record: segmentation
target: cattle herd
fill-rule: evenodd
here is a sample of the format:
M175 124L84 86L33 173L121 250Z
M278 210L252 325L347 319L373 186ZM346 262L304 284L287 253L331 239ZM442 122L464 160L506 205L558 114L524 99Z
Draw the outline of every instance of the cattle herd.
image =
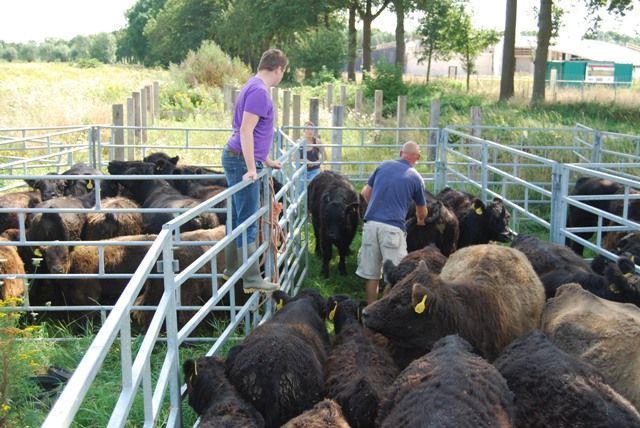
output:
M517 236L508 228L510 215L500 198L486 202L466 192L447 188L435 196L427 192L428 215L424 225L417 225L410 209L406 221L409 254L397 265L384 263L385 290L381 299L369 305L343 294L324 298L314 289L303 289L294 297L278 290L270 296L278 311L232 348L225 357L204 357L183 363L189 401L204 427L459 427L463 426L510 427L640 427L640 278L635 271L635 258L640 256L640 232L606 234L604 246L620 256L615 263L599 255L589 263L582 258L582 248L572 243L569 248L526 235ZM44 211L27 215L25 235L30 242L79 241L77 246L0 246L0 274L36 273L122 273L135 271L148 247L117 245L123 241L152 241L172 213L76 213ZM113 208L189 208L225 189L224 179L166 180L151 177L155 174L220 174L206 168L179 164L179 159L157 152L140 161L111 161L107 169L111 175L145 175L144 180L101 180L101 206ZM312 181L307 192L316 240L316 254L322 258L322 275L329 276L333 245L339 250L338 272L347 275L345 262L367 205L346 177L325 170ZM61 175L28 183L34 190L0 195L1 208L91 208L97 202L94 179L64 179L64 175L101 175L100 171L79 163ZM127 280L52 278L34 280L29 287L30 304L79 305L115 303ZM224 217L206 212L185 225L180 238L185 241L215 241L224 237ZM211 281L196 277L182 287L182 304L196 306L211 296ZM606 180L582 178L577 181L573 194L621 194L621 188ZM616 215L624 211L636 222L640 217L636 199L624 208L619 201L592 201L587 203ZM0 214L1 239L9 241L21 238L17 213ZM157 305L163 289L160 280L149 280L138 299L139 305ZM174 250L181 266L186 266L207 250L208 245L190 245ZM575 227L597 226L598 218L571 207L567 225ZM25 292L21 279L4 279L1 298L20 296ZM110 240L103 250L82 244L82 240ZM137 312L132 315L143 326L150 322L150 312ZM334 324L334 338L329 335L326 323ZM211 273L207 264L199 273Z
M639 233L623 234L606 238L610 249L621 257L615 262L597 256L590 264L570 248L523 235L517 236L508 228L509 214L499 197L486 204L471 194L447 188L437 195L428 194L428 219L421 227L410 214L407 218L407 242L411 252L396 266L388 260L384 266L385 289L382 298L369 305L344 294L324 298L315 289L304 289L292 297L278 290L271 297L279 311L231 349L225 359L209 356L185 362L183 368L190 404L200 416L200 427L349 427L640 427L640 281L635 272ZM332 245L339 250L338 272L346 275L345 261L365 208L353 185L342 175L323 171L309 185L309 203L316 239L316 254L322 258L322 274L328 277ZM325 323L334 324L334 338L330 337ZM586 219L580 226L595 226L597 221ZM510 242L511 246L497 245L491 241Z

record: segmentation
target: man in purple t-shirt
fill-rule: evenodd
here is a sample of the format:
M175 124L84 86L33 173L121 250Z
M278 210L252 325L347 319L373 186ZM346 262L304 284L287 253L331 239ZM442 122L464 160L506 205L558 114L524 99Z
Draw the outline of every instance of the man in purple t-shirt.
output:
M405 220L411 201L415 202L417 223L423 226L427 212L423 180L419 173L413 168L420 157L419 145L412 141L408 141L402 147L399 160L385 161L376 169L361 192L368 205L364 220L362 243L358 256L358 267L355 273L366 280L366 294L368 304L372 303L377 299L383 261L389 259L396 265L407 253L406 245Z
M259 171L265 166L277 169L281 168L280 162L269 159L269 154L273 140L274 130L274 115L269 88L280 83L288 63L287 57L279 49L269 49L263 53L258 68L258 72L243 87L237 99L232 125L233 132L224 149L222 156L222 163L229 188L244 180L249 180L253 183L232 195L232 229L242 223L259 209L260 187L256 180ZM250 293L255 291L270 292L279 288L278 284L266 281L261 277L258 260L247 269L243 277L243 287L245 292ZM227 279L237 269L242 259L243 235L239 235L235 242L225 247L225 271L222 275ZM249 257L256 251L257 225L254 221L247 229L247 256Z

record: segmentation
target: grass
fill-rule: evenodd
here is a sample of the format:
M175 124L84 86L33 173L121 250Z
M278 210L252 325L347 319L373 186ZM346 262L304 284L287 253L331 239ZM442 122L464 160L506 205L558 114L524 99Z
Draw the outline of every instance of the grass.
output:
M15 127L111 123L111 104L124 102L130 93L156 80L161 82L163 108L181 108L187 115L166 114L159 123L163 127L192 128L229 128L231 114L223 112L221 92L214 88L190 88L173 80L167 71L125 66L103 66L93 69L82 69L66 64L0 64L0 127ZM630 89L629 103L611 103L604 92L599 95L599 101L572 101L568 96L557 103L546 103L534 108L529 107L525 96L506 103L496 103L495 87L479 83L472 85L472 94L466 94L459 84L437 81L431 86L412 84L409 88L409 111L406 124L412 127L428 127L430 100L441 99L441 125L466 125L469 121L469 108L475 104L483 107L483 123L504 126L538 128L573 127L577 121L598 129L640 135L640 111L638 107L637 86ZM95 327L88 324L79 334L68 326L47 323L25 334L1 325L2 350L16 360L5 372L10 374L7 393L0 403L10 407L5 413L0 406L0 426L3 416L8 416L6 426L40 426L53 402L28 380L30 376L41 374L51 365L72 368L76 367L93 338ZM119 391L121 367L119 350L116 345L109 354L76 419L74 426L105 426ZM397 151L395 131L343 131L343 145L359 146L343 149L343 160L358 163L365 159L372 161L370 165L344 167L344 172L356 173L362 181L366 179L379 161L395 157ZM184 162L219 166L219 156L210 148L221 148L228 137L228 131L193 131L189 133L189 145L203 150L178 149L185 141L184 130L171 131L149 131L149 145L169 147L162 150L179 155ZM359 232L351 246L352 253L347 259L347 277L337 273L337 255L332 259L329 279L320 276L321 260L312 253L315 246L314 236L310 235L309 273L304 287L315 287L325 296L344 293L364 299L364 281L354 274L361 235ZM483 130L483 136L511 145L558 145L571 141L572 133L552 131ZM301 95L304 119L311 97L325 98L326 86L312 87L291 87L292 91ZM365 114L358 117L347 107L346 126L373 126L371 100L365 104ZM545 229L529 221L518 220L518 231L547 238ZM208 347L198 344L181 347L181 361L204 354ZM138 399L132 410L128 426L136 426L142 418L142 406ZM154 350L152 364L154 374L164 355L164 345L158 344ZM522 179L549 181L548 172L522 172ZM413 139L423 143L427 140L427 133L415 131L402 135L400 140ZM331 124L331 112L321 107L319 125L325 127ZM608 141L620 150L634 150L630 140ZM183 408L185 425L193 424L195 416L185 401ZM353 107L357 85L347 84L347 104ZM25 331L31 323L24 315L13 328ZM79 133L63 141L85 143L87 135ZM423 174L433 174L433 165L421 164L418 168ZM396 127L395 118L384 118L382 126ZM59 343L46 340L52 337L73 339ZM324 142L330 142L331 136L328 131L321 131ZM559 150L538 153L544 156L558 156ZM111 133L103 130L101 141L108 141ZM545 206L531 207L544 216ZM109 152L106 148L102 152L103 159L108 159ZM509 197L519 197L517 192L509 190ZM333 93L340 94L337 81ZM49 171L44 167L30 173ZM138 149L135 156L140 158L143 152ZM134 346L139 346L141 338L136 338ZM212 326L211 331L219 330L220 326ZM514 159L495 159L504 162Z

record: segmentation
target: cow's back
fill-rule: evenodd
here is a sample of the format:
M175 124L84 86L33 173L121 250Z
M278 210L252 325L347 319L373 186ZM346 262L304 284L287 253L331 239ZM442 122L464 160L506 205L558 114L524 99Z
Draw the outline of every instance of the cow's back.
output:
M552 339L555 344L566 352L579 357L598 368L610 385L640 409L640 309L634 305L614 302L602 299L586 291L578 284L568 284L559 288L555 297L549 300L545 306L542 316L541 327Z
M496 308L503 308L511 313L508 316L510 323L502 328L511 329L516 338L523 334L538 327L541 314L545 299L545 292L542 283L524 254L517 250L511 248L490 244L485 244L462 248L451 255L442 270L440 277L444 282L459 282L480 283L493 289L492 297L496 302Z

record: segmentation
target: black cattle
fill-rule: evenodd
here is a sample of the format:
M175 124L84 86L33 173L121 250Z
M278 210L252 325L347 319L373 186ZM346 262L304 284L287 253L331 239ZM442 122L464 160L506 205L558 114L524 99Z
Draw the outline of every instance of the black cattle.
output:
M41 200L44 201L63 196L64 194L64 180L51 178L53 179L47 179L25 180L25 183L35 191L39 191ZM55 173L49 173L46 175L59 176L59 174Z
M79 197L88 193L92 192L96 185L94 179L90 178L84 179L65 179L64 184L64 195L67 196ZM102 175L102 172L83 163L79 163L74 165L68 170L63 172L62 175Z
M24 192L13 192L1 195L0 196L0 208L33 208L42 201L40 191L26 191ZM8 212L6 213L0 213L0 232L3 232L8 229L15 229L19 228L19 217L17 212Z
M252 331L245 339L230 350L226 362L226 372L229 379L244 399L252 403L264 418L266 427L279 427L284 423L308 409L324 397L324 381L323 368L329 343L324 318L326 311L326 300L322 298L316 290L307 289L292 298L279 291L273 292L273 298L282 308L269 320Z
M249 428L264 428L264 420L254 406L242 398L227 378L224 371L224 362L216 357L205 357L194 360L187 360L183 366L190 406L200 415L200 426L210 428L240 427Z
M399 371L389 351L386 339L379 334L375 334L361 325L359 321L359 313L362 305L340 294L329 299L327 307L329 311L328 318L334 322L336 335L333 348L325 365L326 379L326 395L340 405L350 426L356 428L373 427L379 405L384 395L385 388L392 383Z
M598 273L592 271L586 272L573 270L569 268L556 270L541 276L541 280L545 288L547 298L555 296L556 291L560 286L570 283L578 283L586 290L601 298L622 303L632 303L640 307L640 276L635 273L635 264L626 257L620 257L616 263L607 261L603 256L597 256L591 264Z
M322 273L325 277L329 277L329 262L332 256L332 244L338 248L339 256L339 272L346 276L346 257L350 251L350 246L354 238L357 229L359 218L359 196L351 183L342 175L329 171L323 171L310 182L308 192L309 208L311 212L316 241L316 254L323 256Z
M444 256L448 256L457 249L459 237L459 223L457 218L451 209L441 201L435 200L428 204L428 212L424 225L418 225L415 214L406 221L406 231L407 251L410 252L421 249L432 243L438 247Z
M640 232L633 232L622 236L617 240L614 251L619 254L627 255L629 257L636 263L640 262Z
M134 200L144 208L190 208L198 205L201 201L182 194L165 180L149 178L144 180L120 180L119 183L131 192ZM153 175L154 164L135 161L111 161L108 166L109 172L114 175ZM160 233L162 225L179 215L174 213L144 213L143 218L143 232L148 233ZM201 229L209 229L219 225L219 220L215 213L203 213L182 226L180 231L187 231Z
M455 190L447 187L435 197L446 204L452 209L459 221L459 238L457 248L461 248L472 245L487 243L491 241L508 242L516 235L508 226L510 215L504 206L500 198L495 198L487 206L481 200L466 192Z
M317 404L311 409L292 419L281 428L349 428L349 425L345 419L339 405L330 399L325 399Z
M513 248L517 249L525 254L536 272L540 276L554 271L561 270L576 272L592 273L589 263L570 249L565 246L542 240L534 236L526 235L520 235L510 244Z
M383 276L387 286L384 293L385 295L395 284L414 271L420 261L424 262L429 271L435 274L439 274L447 260L447 259L433 243L419 250L413 251L407 254L396 267L391 260L386 260L383 265Z
M571 192L571 195L580 196L588 196L601 195L610 199L582 201L583 203L601 210L618 215L622 215L623 204L622 200L614 200L610 198L614 195L622 195L625 187L618 183L612 181L594 177L580 177ZM567 224L568 227L595 227L598 223L598 216L570 204L568 211ZM631 208L629 214L629 219L640 218L640 201L636 201L631 203L638 208ZM570 240L567 245L574 250L577 254L582 255L584 248L582 244ZM593 236L593 232L580 232L575 235L587 240ZM608 221L604 220L603 224L608 226ZM611 248L616 248L614 243Z
M534 331L516 340L508 346L494 364L507 381L509 388L515 395L515 427L640 427L640 415L630 402L607 385L599 372L592 366L558 348L541 331Z
M432 351L413 362L402 372L387 390L386 397L380 407L376 426L383 428L414 427L511 427L514 417L513 395L509 389L505 380L495 368L485 360L472 352L472 347L468 342L456 335L448 335L435 343Z
M161 174L184 175L203 175L202 179L176 180L168 180L171 184L180 190L188 188L189 184L180 184L184 182L195 182L205 186L216 186L227 187L227 182L223 172L212 170L205 167L193 165L179 164L179 156L171 157L167 154L163 152L155 152L143 158L144 162L154 163L154 174L161 175ZM219 177L206 177L210 175L219 175Z

